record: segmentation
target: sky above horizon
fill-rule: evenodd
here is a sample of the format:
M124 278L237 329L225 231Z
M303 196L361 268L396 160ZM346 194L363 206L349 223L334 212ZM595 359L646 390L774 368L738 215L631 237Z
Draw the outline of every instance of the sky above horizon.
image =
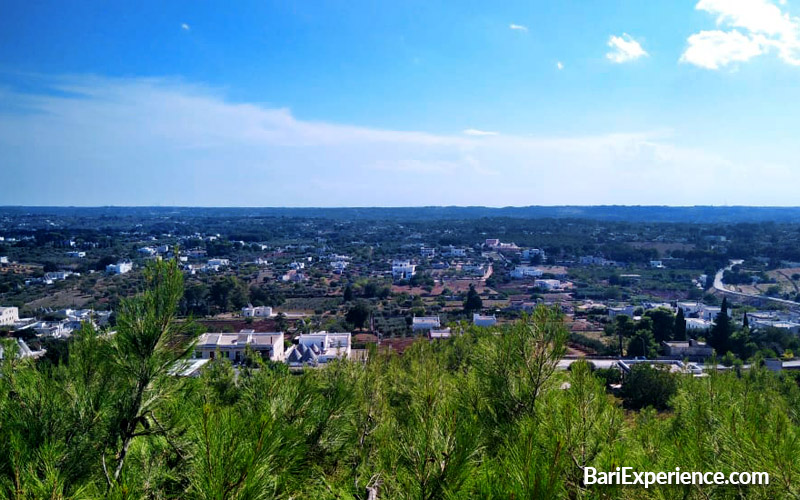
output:
M648 2L586 0L493 2L410 0L402 2L331 1L143 2L98 1L69 2L6 0L0 10L0 205L369 206L474 205L496 206L625 204L664 205L800 205L796 192L800 182L800 5L791 0L708 0Z

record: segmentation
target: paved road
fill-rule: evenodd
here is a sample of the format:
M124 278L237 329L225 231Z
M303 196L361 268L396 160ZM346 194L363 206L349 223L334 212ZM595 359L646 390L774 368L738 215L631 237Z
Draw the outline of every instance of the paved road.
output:
M729 266L719 270L715 275L714 284L714 288L718 291L728 294L744 298L764 300L771 301L785 305L796 307L800 307L800 303L783 299L771 297L764 295L752 294L748 294L732 290L726 288L723 282L723 275L726 270L730 270L735 266L743 263L743 260L731 260Z

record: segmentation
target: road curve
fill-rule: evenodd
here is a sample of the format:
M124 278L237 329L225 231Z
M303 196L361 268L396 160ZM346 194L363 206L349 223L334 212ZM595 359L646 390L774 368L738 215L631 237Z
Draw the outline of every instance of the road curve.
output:
M757 294L749 294L727 289L723 282L723 278L725 270L730 270L735 266L743 263L743 260L737 259L728 261L730 262L728 266L718 271L715 276L714 285L715 290L727 294L744 298L763 300L775 302L785 305L796 307L800 307L800 303L783 299Z

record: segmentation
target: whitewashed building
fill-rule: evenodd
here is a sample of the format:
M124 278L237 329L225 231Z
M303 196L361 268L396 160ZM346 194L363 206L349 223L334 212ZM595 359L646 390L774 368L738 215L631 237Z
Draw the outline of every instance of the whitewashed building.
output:
M351 333L330 333L324 331L298 335L297 344L291 346L287 352L285 359L291 368L306 365L314 365L323 364L335 359L349 359L352 353L351 338Z
M416 271L416 266L409 261L393 261L392 266L392 276L394 280L402 280L409 279L415 275Z
M439 316L418 317L414 316L412 320L412 331L416 332L421 331L427 331L439 329L441 325Z
M234 362L244 361L245 353L247 347L258 353L266 360L281 362L284 360L284 332L255 332L251 330L243 330L238 333L206 333L200 336L195 346L195 358L212 359L218 355Z
M19 320L18 307L0 307L0 326L12 326Z
M106 266L106 272L110 274L125 274L131 271L134 265L130 262L119 262L116 264L110 264Z
M255 318L268 318L273 316L273 311L272 307L266 306L255 306L250 305L250 306L242 308L242 314L244 317Z
M496 325L497 320L495 315L482 315L478 313L473 313L472 321L475 326L484 327L490 327Z
M510 276L515 279L530 278L530 277L537 278L543 276L543 271L533 266L517 265L515 269L511 271Z

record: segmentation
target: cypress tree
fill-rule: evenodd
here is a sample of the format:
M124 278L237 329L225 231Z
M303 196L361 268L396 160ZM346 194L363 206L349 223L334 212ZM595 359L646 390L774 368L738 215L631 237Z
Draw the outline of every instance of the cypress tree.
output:
M727 298L725 297L722 302L720 311L717 315L713 326L710 333L709 343L716 350L718 354L723 355L730 350L730 340L732 333L732 327L728 313L728 309Z
M686 322L684 314L683 309L679 307L676 316L675 320L674 325L673 339L679 341L686 340Z

